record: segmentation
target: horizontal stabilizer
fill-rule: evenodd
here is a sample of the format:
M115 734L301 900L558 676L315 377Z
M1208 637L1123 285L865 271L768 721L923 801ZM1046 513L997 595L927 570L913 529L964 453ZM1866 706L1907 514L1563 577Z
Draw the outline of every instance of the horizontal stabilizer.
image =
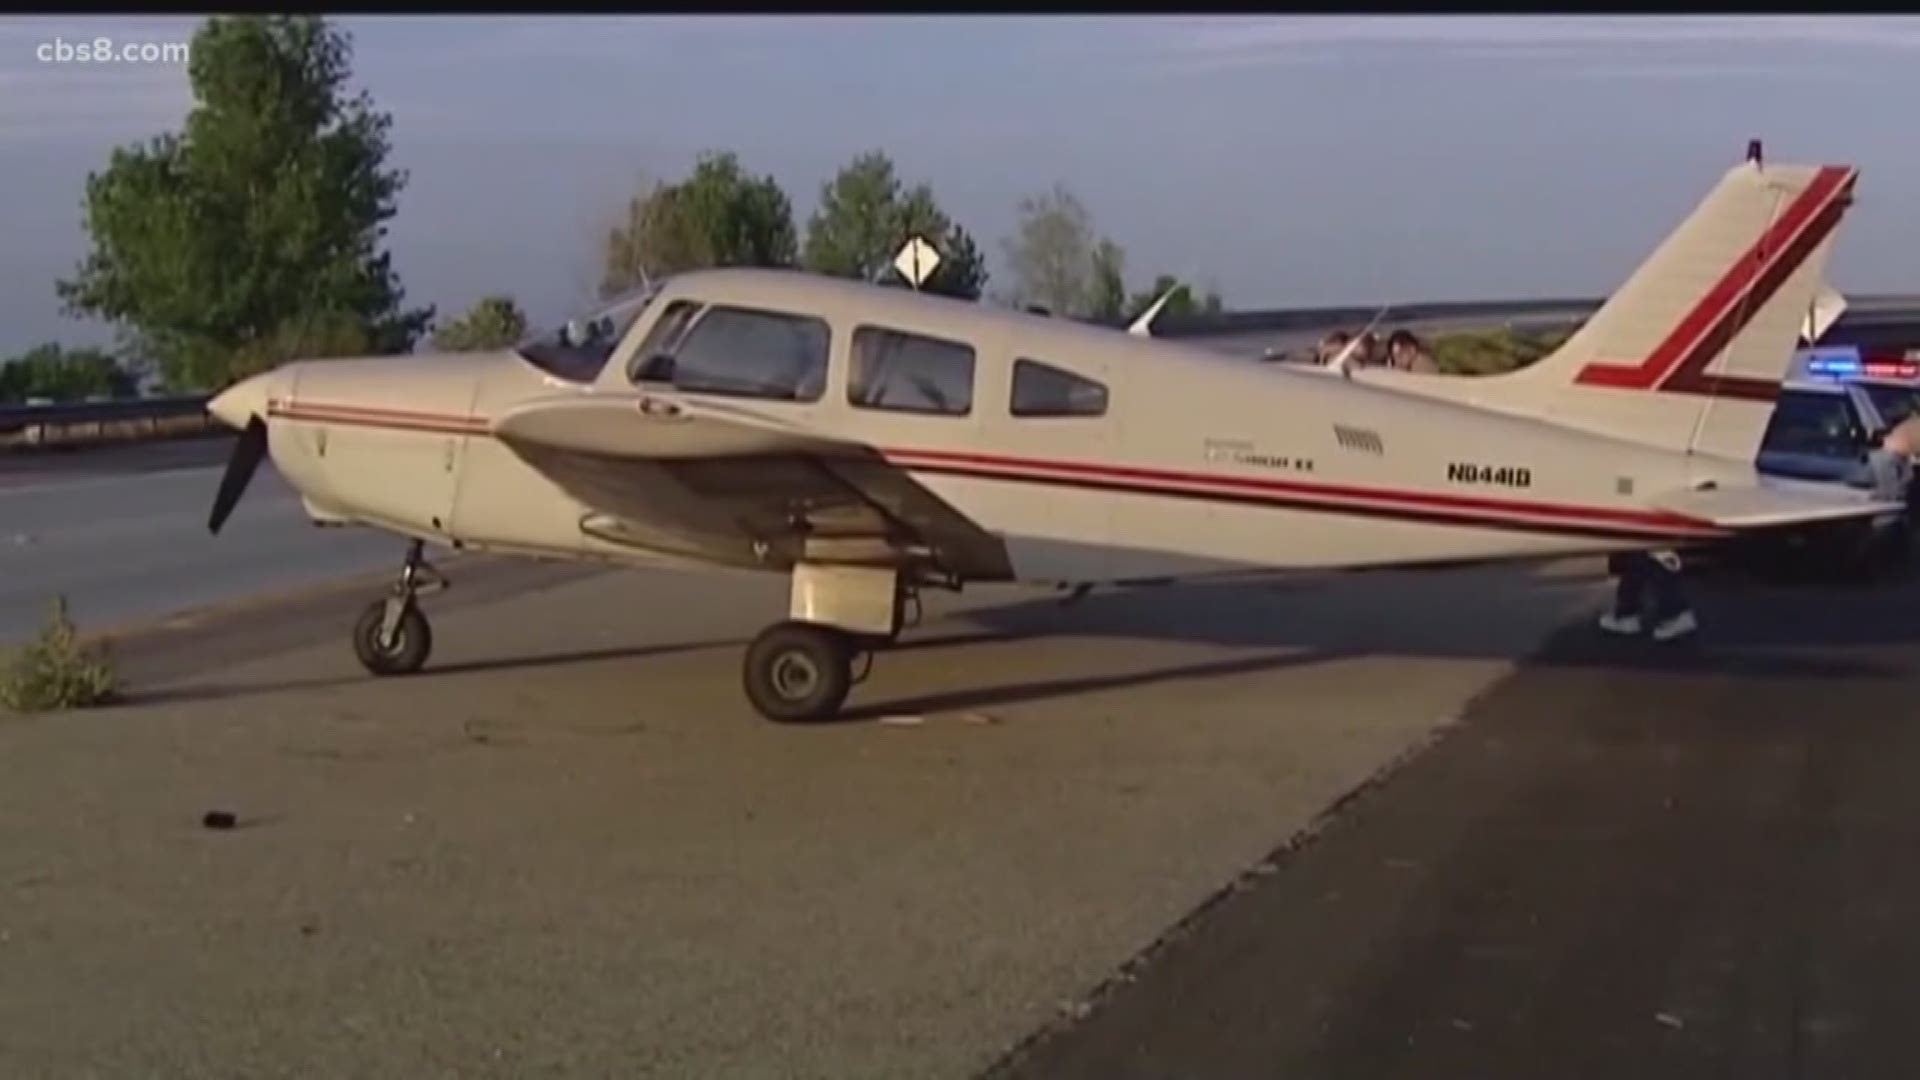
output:
M1871 492L1825 483L1810 482L1803 485L1791 481L1768 481L1761 485L1683 490L1654 498L1653 502L1658 508L1708 522L1721 529L1743 531L1807 524L1900 512L1905 504L1876 497Z

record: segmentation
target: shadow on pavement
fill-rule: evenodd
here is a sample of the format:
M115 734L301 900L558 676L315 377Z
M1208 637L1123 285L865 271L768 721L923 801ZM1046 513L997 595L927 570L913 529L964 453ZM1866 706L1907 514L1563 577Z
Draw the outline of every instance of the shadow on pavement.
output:
M912 653L952 650L956 662L975 663L979 687L875 703L856 699L844 719L857 722L885 714L986 708L1092 692L1364 657L1500 660L1541 666L1764 679L1898 678L1906 670L1897 664L1808 646L1875 645L1920 641L1920 582L1888 581L1872 587L1821 589L1708 575L1692 585L1704 628L1695 641L1679 645L1613 639L1583 624L1605 599L1604 575L1580 573L1530 579L1508 570L1478 568L1304 576L1258 576L1098 591L1070 603L1055 594L935 616L889 651ZM1076 674L995 685L989 657L967 657L966 650L1048 637L1153 641L1261 651L1262 655L1219 658L1120 673ZM474 673L614 660L645 660L724 646L743 647L744 640L723 640L503 657L432 666L409 678L434 679ZM371 677L357 674L304 682L131 691L126 702L203 701L247 694L351 685Z
M1545 614L1587 608L1596 614L1605 600L1602 575L1533 581L1481 570L1392 575L1351 575L1277 584L1234 581L1092 594L1073 605L1041 599L966 613L963 619L1010 638L1055 634L1167 641L1245 648L1290 648L1324 656L1399 656L1424 659L1504 659L1544 664L1711 673L1752 677L1853 677L1898 674L1897 669L1848 657L1794 655L1792 651L1813 645L1894 643L1920 640L1920 587L1910 582L1841 591L1717 581L1695 583L1692 593L1704 627L1695 641L1674 647L1585 631L1586 610L1573 623ZM1542 635L1557 628L1556 646L1540 652Z
M531 668L549 669L604 661L645 659L698 651L734 643L727 641L710 641L549 653L458 662L428 667L412 675L395 677L412 681L451 677L473 673ZM114 707L172 703L200 703L260 694L327 689L373 682L377 677L357 671L348 675L324 678L253 683L199 685L126 690Z

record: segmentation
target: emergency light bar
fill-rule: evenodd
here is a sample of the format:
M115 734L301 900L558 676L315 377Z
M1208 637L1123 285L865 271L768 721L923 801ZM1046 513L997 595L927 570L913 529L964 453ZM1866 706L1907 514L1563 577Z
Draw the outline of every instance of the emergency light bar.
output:
M1804 357L1804 370L1808 375L1835 378L1873 378L1911 381L1920 380L1920 359L1862 358L1856 349L1841 348L1812 351Z

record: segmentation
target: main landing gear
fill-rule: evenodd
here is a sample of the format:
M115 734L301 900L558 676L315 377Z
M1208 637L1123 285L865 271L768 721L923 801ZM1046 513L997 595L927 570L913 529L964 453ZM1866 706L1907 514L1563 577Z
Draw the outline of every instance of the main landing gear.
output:
M778 722L809 722L830 719L839 713L852 686L867 673L864 666L856 679L855 665L894 642L905 624L909 603L918 622L918 596L891 568L805 565L794 567L789 618L764 629L745 650L742 685L749 700L764 718Z
M419 596L448 588L448 581L424 560L422 541L414 540L409 544L401 572L385 599L374 602L362 612L353 629L353 645L357 658L368 671L376 675L396 675L416 672L425 664L432 650L432 636L430 624L416 602Z

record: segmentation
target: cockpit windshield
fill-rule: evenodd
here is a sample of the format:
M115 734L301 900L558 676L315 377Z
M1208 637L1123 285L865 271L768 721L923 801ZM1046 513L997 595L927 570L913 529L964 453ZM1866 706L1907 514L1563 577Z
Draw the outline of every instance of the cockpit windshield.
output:
M662 283L657 281L620 294L606 301L596 310L529 337L516 346L518 353L539 368L557 377L577 382L592 382L609 360L612 353L639 316L659 293Z

